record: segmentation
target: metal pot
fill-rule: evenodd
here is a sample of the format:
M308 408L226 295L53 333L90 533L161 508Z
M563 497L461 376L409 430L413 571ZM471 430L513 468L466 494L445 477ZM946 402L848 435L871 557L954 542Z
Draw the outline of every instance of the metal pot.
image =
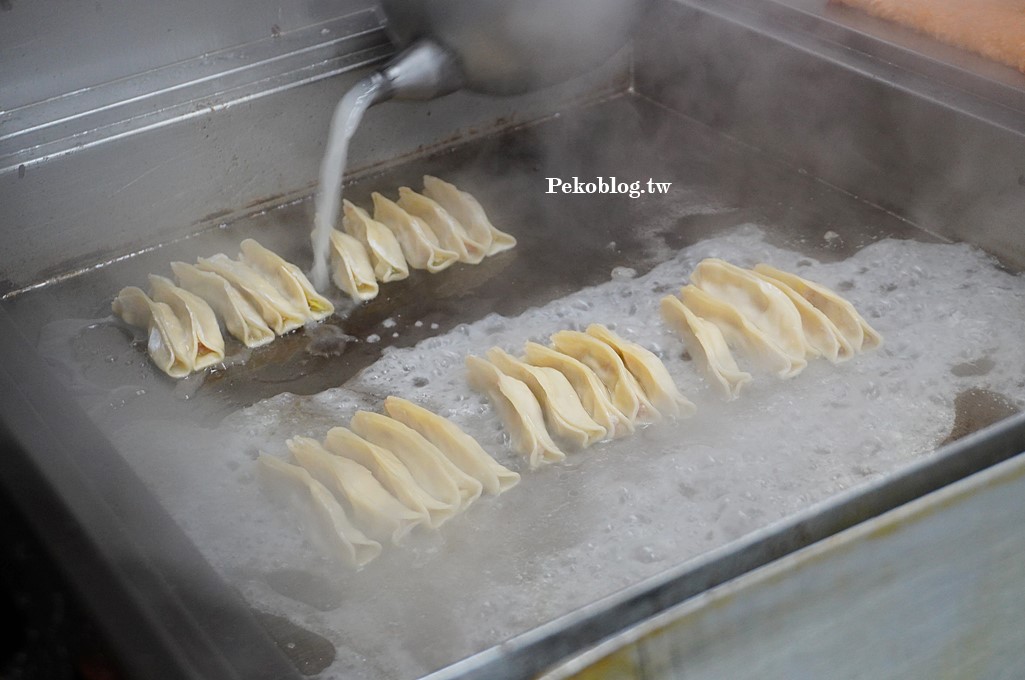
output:
M439 67L436 73L448 80L449 92L461 85L478 92L504 95L521 93L565 80L600 65L625 44L647 0L381 0L393 40L403 47L426 38L436 60L443 52L455 67Z

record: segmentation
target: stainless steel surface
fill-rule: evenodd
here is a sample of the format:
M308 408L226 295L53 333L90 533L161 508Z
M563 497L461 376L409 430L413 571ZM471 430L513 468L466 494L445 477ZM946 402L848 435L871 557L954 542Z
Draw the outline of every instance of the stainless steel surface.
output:
M478 0L472 3L459 0L383 0L382 5L389 22L388 29L401 45L408 45L418 38L428 38L451 50L461 66L467 87L476 91L498 94L515 94L563 81L600 65L626 44L645 6L651 4L645 0Z
M338 80L296 81L291 74L262 95L232 100L220 109L99 143L0 174L0 199L10 244L2 265L8 290L54 275L61 280L6 298L3 310L103 429L159 414L173 426L213 425L246 405L280 393L311 394L340 384L392 347L407 346L494 311L510 317L606 279L612 266L629 265L644 273L670 252L749 221L768 226L770 242L826 261L840 260L885 237L933 240L923 229L980 244L1012 265L1025 263L1022 233L1008 226L1021 201L1006 172L1020 163L1020 125L1009 93L988 100L985 86L958 87L826 39L789 15L757 10L759 3L709 2L700 4L663 2L638 47L634 88L626 58L572 85L513 100L483 100L461 93L425 104L389 103L373 109L354 149L361 171L345 196L364 203L371 191L416 184L424 171L448 177L470 189L520 240L520 248L481 264L389 285L380 298L327 324L364 339L392 318L399 337L344 345L338 357L315 354L316 332L292 334L209 376L173 383L151 369L142 351L108 319L110 298L122 286L166 269L167 262L234 248L245 236L254 236L300 264L308 262L309 201L282 204L309 191L318 157L318 132L344 86L369 73L389 51L374 28L367 52L346 56L362 67ZM439 672L438 677L525 677L617 631L714 586L1022 450L1025 421L998 410L1002 422L952 444L930 461L681 565ZM632 201L594 196L543 197L547 176L655 177L691 189L716 206L715 212L687 211L695 193ZM63 448L74 448L75 428L51 413L46 426L64 430ZM91 459L102 476L104 456L121 455L99 441ZM46 455L49 428L34 439L36 455L56 474ZM971 393L956 401L959 416L979 402ZM955 421L967 432L989 422ZM154 248L125 259L113 257L145 247ZM944 212L936 201L944 189L949 194ZM506 129L556 112L538 124ZM222 230L195 228L231 220ZM836 231L840 240L822 240L825 230ZM619 95L593 104L600 92ZM974 191L985 200L968 204Z
M636 88L656 100L723 133L761 149L810 174L946 238L974 242L1018 268L1025 263L1025 247L1020 238L1021 215L1025 214L1025 75L1002 68L997 78L988 63L967 57L954 64L911 51L914 41L890 42L886 33L875 34L858 22L841 23L833 13L808 11L806 3L765 0L679 0L661 3L647 25L646 39L636 44Z
M1010 679L1025 676L1025 631L1021 619L1025 598L1025 457L1020 455L711 590L623 632L544 675L544 680L707 678L789 679L801 677L934 679L940 677Z
M315 185L332 110L342 93L388 58L393 52L373 14L359 14L330 25L331 36L311 35L291 53L276 58L272 53L251 68L206 73L187 84L167 90L162 76L140 88L150 94L140 102L134 84L115 83L117 106L91 109L55 124L38 129L5 123L0 133L13 135L0 141L0 224L4 238L19 247L6 250L0 261L0 294L4 294L175 239L310 193ZM549 115L574 103L625 89L629 82L629 57L624 52L604 67L558 89L501 100L462 93L427 103L388 103L375 107L365 118L350 147L350 175L355 176L430 150ZM297 238L307 238L306 224Z
M214 59L225 50L300 31L345 15L375 8L375 0L264 0L209 3L197 0L172 3L140 3L129 0L98 0L88 3L68 3L55 0L28 2L11 1L0 4L0 62L3 73L3 87L0 91L0 112L6 112L157 69L205 55Z

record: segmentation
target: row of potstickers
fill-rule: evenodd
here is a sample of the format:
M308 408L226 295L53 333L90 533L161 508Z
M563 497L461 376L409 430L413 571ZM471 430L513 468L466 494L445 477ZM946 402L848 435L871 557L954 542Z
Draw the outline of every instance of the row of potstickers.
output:
M400 187L397 203L377 192L372 194L374 216L347 200L343 201L343 231L333 230L331 236L331 262L334 283L356 301L366 301L378 296L379 284L408 278L410 267L436 273L458 262L477 264L484 258L513 248L517 243L514 237L494 227L480 204L473 196L438 178L425 175L423 193L418 193L406 187Z
M352 417L349 428L334 427L322 442L306 437L295 437L287 441L294 463L261 452L259 460L266 483L291 506L305 512L304 524L313 543L327 554L337 556L353 566L362 567L381 553L383 540L398 544L417 526L435 530L479 498L483 492L496 496L518 484L521 476L497 463L478 443L449 420L411 402L392 396L384 401L385 415L360 410Z
M697 265L688 284L681 289L679 297L667 295L661 302L662 316L682 337L689 354L708 380L728 399L736 398L744 384L751 380L751 374L739 368L731 350L735 350L754 366L785 378L791 378L802 371L810 358L823 357L834 363L846 361L861 351L878 347L883 340L849 302L828 288L764 264L759 264L749 271L718 259L705 259Z
M241 242L237 260L221 254L199 259L195 265L182 262L170 263L176 281L157 275L149 275L150 294L133 285L122 289L112 304L113 312L128 324L147 331L147 352L156 365L169 376L179 378L224 361L225 349L222 327L247 347L254 348L270 343L274 338L313 321L320 321L335 312L332 303L318 293L299 268L252 239Z
M177 379L224 361L223 329L248 347L257 348L309 322L322 320L334 312L332 303L317 292L300 268L249 238L241 243L237 259L220 254L198 259L195 265L179 262L170 263L176 280L151 274L149 294L132 285L121 290L111 308L124 322L147 331L147 352L159 369ZM358 302L368 300L378 295L378 283L406 278L410 267L438 272L457 262L478 263L486 256L509 250L517 244L513 237L495 228L475 197L442 180L426 176L422 195L402 186L398 204L375 192L373 218L365 211L345 201L344 230L332 233L332 265L335 284Z
M503 422L513 448L528 459L531 468L565 459L564 449L581 449L603 440L622 437L632 433L637 426L658 421L664 418L690 417L695 411L695 406L679 392L664 364L656 355L639 345L624 339L602 325L592 324L584 331L559 331L551 337L552 347L530 342L525 345L523 359L518 359L496 347L486 352L487 360L472 356L467 358L470 386L487 394Z

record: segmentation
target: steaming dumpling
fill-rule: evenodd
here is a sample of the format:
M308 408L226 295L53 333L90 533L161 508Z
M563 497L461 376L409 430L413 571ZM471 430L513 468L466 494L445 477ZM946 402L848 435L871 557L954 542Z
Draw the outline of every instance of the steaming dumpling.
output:
M229 333L248 347L255 348L270 343L274 338L274 333L265 323L257 310L226 280L218 274L203 271L192 265L181 262L172 262L171 267L180 286L206 300L222 320Z
M676 296L665 296L661 302L662 318L682 336L687 351L703 372L711 384L719 388L728 400L737 398L743 385L753 379L750 374L739 369L718 326L694 314Z
M520 361L495 346L487 352L487 359L503 373L522 382L528 386L542 408L545 418L555 435L568 442L577 448L587 447L606 436L606 430L588 416L569 380L555 369L535 366Z
M127 287L122 289L111 305L113 312L128 324L148 330L147 351L157 367L171 377L179 378L188 375L193 369L193 355L186 333L171 307L164 303L151 300L142 290L136 287Z
M634 433L634 426L630 419L617 409L613 403L608 389L600 380L593 370L573 357L537 343L529 342L525 345L525 360L535 366L552 368L557 370L569 381L589 416L597 423L606 429L607 433L615 439Z
M327 488L315 479L304 469L261 452L258 459L266 481L272 490L285 497L291 505L302 510L305 517L304 525L309 528L311 539L323 549L337 556L350 565L362 567L378 556L382 549L381 544L366 537L347 517L343 508Z
M430 528L436 528L455 515L458 509L454 506L440 502L420 486L405 465L390 451L369 442L344 427L335 427L328 431L324 444L325 448L332 453L352 460L369 469L382 486L403 503L406 507L419 514Z
M384 415L359 410L351 419L350 426L353 431L367 440L392 452L403 462L420 485L437 499L460 510L464 509L480 496L483 489L482 484L459 469L436 447L414 430L394 419Z
M605 343L585 333L574 331L559 331L551 337L555 349L577 359L592 369L609 390L616 408L634 423L656 422L661 416L647 397L638 381L628 370L617 352Z
M506 375L489 362L474 356L469 356L466 360L469 382L472 388L486 393L498 412L510 437L513 449L527 457L531 470L543 464L563 461L565 456L548 434L541 408L530 389L522 382Z
M486 492L492 495L497 495L515 486L520 480L520 475L506 468L497 462L470 436L449 420L409 401L390 395L384 402L385 411L393 418L415 430L434 445L464 472L481 482Z
M425 195L439 204L462 225L472 240L486 248L489 256L511 249L517 244L516 239L511 235L494 228L479 202L470 194L460 190L452 184L426 174L423 179Z
M335 284L352 298L361 302L375 298L379 292L379 288L372 265L365 248L357 239L343 232L332 230L330 235L331 249L332 277Z
M343 200L343 230L363 244L368 252L376 278L381 282L387 282L405 279L409 274L408 267L401 246L395 236L386 226L375 220L363 209L353 204L347 200Z
M604 326L599 324L590 324L585 332L610 346L619 354L628 370L639 382L649 400L660 413L672 417L690 417L696 412L696 406L680 393L664 364L656 355L638 344L626 340Z
M438 239L427 224L403 210L399 205L375 191L372 195L374 206L374 219L382 223L394 234L401 246L405 259L412 268L425 269L432 273L440 272L458 261L459 255L455 252L442 248Z
M720 330L729 346L739 348L760 366L784 378L793 377L796 373L791 357L748 320L733 306L692 285L686 285L681 290L681 296L684 304L696 315L716 325Z
M854 355L854 351L847 339L826 315L784 282L754 271L754 275L780 289L791 301L800 313L804 335L809 346L819 355L823 356L833 363L837 363L848 360Z
M409 509L387 491L367 468L348 458L331 454L316 440L306 437L296 437L287 441L287 446L295 458L313 477L346 501L352 510L353 518L369 534L379 540L389 538L396 545L418 524L425 520L424 516Z
M750 272L719 259L709 258L699 263L691 276L692 283L705 292L731 305L760 330L791 358L793 374L797 374L807 365L806 356L812 352L805 338L800 313L787 296L777 288Z
M421 219L427 224L438 239L441 247L459 254L459 261L474 264L480 263L487 254L487 249L470 237L462 225L435 201L415 192L407 187L400 187L398 204L411 215Z
M305 315L297 309L277 291L275 287L256 270L223 254L219 253L209 258L197 258L197 266L200 270L217 273L238 289L241 294L253 304L269 327L279 336L302 326L305 322Z
M287 261L274 252L266 248L253 239L244 239L240 245L240 258L243 262L259 272L276 287L278 291L297 309L306 313L307 318L314 320L321 320L331 315L334 310L332 303L317 292L309 280L297 266Z
M185 333L194 370L200 370L224 361L224 342L215 313L208 303L198 296L177 286L168 278L156 275L149 275L151 292L154 301L164 303L171 307L180 322Z
M765 264L758 264L754 269L758 273L786 284L822 312L836 326L855 352L874 348L882 344L882 338L864 319L856 310L852 304L838 295L830 289L802 278L796 275L781 271Z

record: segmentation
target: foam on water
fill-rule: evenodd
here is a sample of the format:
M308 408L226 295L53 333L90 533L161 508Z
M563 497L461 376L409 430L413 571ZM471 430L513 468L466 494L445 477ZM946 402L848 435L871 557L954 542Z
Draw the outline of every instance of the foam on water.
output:
M152 422L116 433L118 443L204 553L258 607L285 615L336 643L339 656L323 677L415 677L448 664L873 479L885 476L930 453L952 428L955 396L969 388L985 388L1005 395L1021 408L1025 393L1025 279L1003 272L988 255L969 246L888 240L871 245L844 262L825 264L767 244L757 226L746 226L683 250L645 275L632 278L617 270L607 283L572 294L511 319L493 315L405 349L392 349L345 386L306 398L283 394L237 413L214 430L154 431ZM358 573L327 562L308 546L291 512L268 501L253 475L257 449L284 456L284 439L297 433L321 438L330 426L346 424L356 408L377 409L389 393L411 399L455 420L501 462L524 474L521 484L499 498L483 498L436 533L421 531L402 547L387 546L380 558ZM683 392L699 406L696 418L648 427L629 437L570 454L566 462L531 473L511 450L491 404L467 387L463 359L496 345L517 354L528 339L544 343L558 329L579 329L601 322L660 355ZM746 267L763 261L826 285L844 294L885 338L885 345L838 366L814 359L800 376L784 381L761 373L736 402L722 403L682 356L682 343L659 321L658 300L685 283L696 262L715 256ZM304 570L337 596L326 610L275 591L266 575L284 569ZM981 359L991 371L952 371L953 367Z

